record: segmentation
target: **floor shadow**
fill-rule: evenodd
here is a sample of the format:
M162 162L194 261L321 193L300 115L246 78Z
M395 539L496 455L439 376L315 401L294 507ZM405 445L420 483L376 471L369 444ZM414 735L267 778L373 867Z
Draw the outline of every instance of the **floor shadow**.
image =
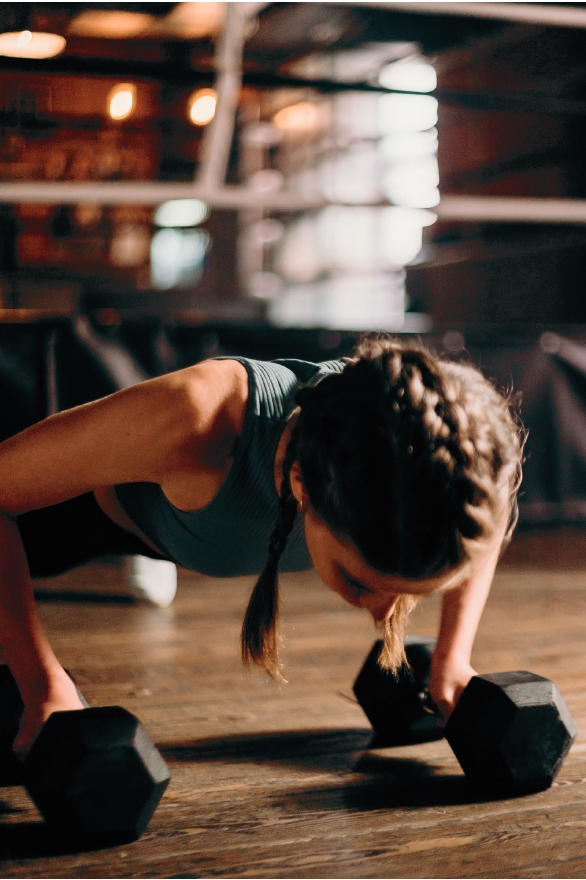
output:
M175 762L221 762L272 764L291 767L301 767L313 771L327 770L351 774L353 778L348 784L298 791L276 798L285 810L321 811L336 810L353 811L459 805L469 803L483 803L500 798L473 790L461 771L451 774L425 761L424 750L420 760L389 755L390 749L384 754L368 752L373 745L372 730L350 729L318 729L206 738L182 745L159 745L162 754L171 765Z
M25 811L19 808L16 808L5 801L0 799L0 824L3 816L13 815L17 815Z
M504 797L474 790L461 771L451 774L447 774L433 765L418 760L388 756L365 754L359 758L354 767L353 779L345 785L294 791L277 801L285 812L330 812L339 811L364 812L376 810L439 808L469 804L480 804L503 799Z
M57 829L40 820L32 822L15 822L3 823L0 819L0 861L71 855L110 848L129 842L129 836L105 837L85 836L65 830Z
M435 775L432 768L426 768L429 772L421 773L421 766L416 761L396 760L392 769L387 767L383 776L373 776L338 787L315 789L293 792L277 800L283 811L290 814L296 812L367 812L379 810L414 809L435 807L439 808L479 802L478 798L473 795L464 776L460 775Z
M300 766L314 770L332 769L352 771L357 759L357 754L369 748L372 738L372 730L360 729L315 729L246 735L236 735L208 738L181 745L158 745L163 757L172 764L176 762L190 762L197 763L218 761L240 763L271 763L288 766Z
M80 604L104 604L131 605L137 602L132 596L128 596L111 593L85 591L42 589L43 588L34 590L35 599L39 602L62 602Z

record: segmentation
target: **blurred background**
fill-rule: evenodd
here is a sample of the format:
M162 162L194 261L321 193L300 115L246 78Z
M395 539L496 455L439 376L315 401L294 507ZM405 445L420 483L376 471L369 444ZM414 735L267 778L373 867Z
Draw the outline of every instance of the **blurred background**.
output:
M0 338L1 438L57 410L216 354L325 359L349 353L361 330L385 330L421 337L445 356L472 358L502 385L523 392L522 415L531 433L521 507L524 524L581 524L586 518L586 4L426 2L182 3L0 3Z

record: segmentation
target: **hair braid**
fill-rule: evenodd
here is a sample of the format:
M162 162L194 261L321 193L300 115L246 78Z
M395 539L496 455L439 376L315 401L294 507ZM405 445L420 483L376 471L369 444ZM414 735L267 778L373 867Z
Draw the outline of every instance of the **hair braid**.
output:
M252 593L242 632L243 657L264 666L275 678L279 676L276 626L278 611L277 566L295 520L296 506L290 483L291 465L297 460L313 512L343 541L349 541L372 569L405 579L429 578L470 562L490 540L508 540L516 521L516 498L521 472L523 434L510 412L511 396L501 395L485 377L471 365L441 360L413 342L402 343L386 335L365 337L341 373L329 373L317 384L301 389L296 396L300 411L286 452L277 525L271 537L268 562ZM397 605L390 624L383 627L384 648L382 664L395 669L404 657L402 641L406 617L413 603L407 595Z
M368 564L380 571L408 579L432 577L469 561L496 533L507 538L514 526L523 437L509 410L510 399L502 395L472 366L441 361L416 343L402 344L389 337L365 338L342 374L325 378L316 388L303 391L303 429L299 444L299 463L308 495L315 511L339 537L351 541ZM383 663L393 668L403 658L401 638L409 602L397 607L389 627L384 628L385 649Z
M446 562L456 565L461 554L457 544L453 539L459 535L465 538L476 538L480 531L478 524L468 513L467 506L477 504L483 489L474 483L467 471L471 463L470 457L462 443L461 426L447 387L436 365L432 362L427 352L414 350L403 355L403 368L409 376L408 389L411 393L406 394L405 399L412 410L412 419L421 435L420 467L430 475L437 490L436 503L448 515L450 523L455 524L456 530L452 534ZM417 372L421 378L423 391L419 396L412 386L417 386ZM425 455L426 444L429 449Z
M293 528L297 512L297 502L291 491L290 472L295 459L295 429L294 429L284 457L282 468L283 479L280 491L277 523L271 535L268 551L268 560L252 591L244 618L241 635L241 649L244 662L248 665L253 662L261 666L274 678L278 679L282 677L278 649L278 617L279 613L278 568L280 558L285 549L288 537Z

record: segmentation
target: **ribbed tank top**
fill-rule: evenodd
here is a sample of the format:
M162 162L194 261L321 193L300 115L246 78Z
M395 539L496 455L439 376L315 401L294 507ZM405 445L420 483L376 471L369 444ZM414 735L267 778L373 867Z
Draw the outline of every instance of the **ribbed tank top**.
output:
M233 461L225 481L213 501L204 508L194 512L185 512L175 507L166 497L158 483L124 483L114 487L121 505L132 520L168 558L185 567L210 576L225 577L260 573L266 563L270 536L277 520L278 497L274 481L274 463L278 445L286 424L294 409L295 394L300 385L314 384L329 373L342 371L344 362L330 361L318 364L299 360L263 362L240 357L235 357L248 371L249 390L242 432L237 442ZM298 515L280 564L282 571L297 571L311 568L311 561L304 538L303 517Z

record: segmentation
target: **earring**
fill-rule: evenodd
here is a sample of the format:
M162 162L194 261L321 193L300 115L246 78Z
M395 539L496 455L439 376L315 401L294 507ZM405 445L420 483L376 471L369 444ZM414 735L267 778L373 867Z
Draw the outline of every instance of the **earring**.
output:
M302 498L298 500L298 502L297 507L299 512L304 512L306 504L305 503L305 498Z

